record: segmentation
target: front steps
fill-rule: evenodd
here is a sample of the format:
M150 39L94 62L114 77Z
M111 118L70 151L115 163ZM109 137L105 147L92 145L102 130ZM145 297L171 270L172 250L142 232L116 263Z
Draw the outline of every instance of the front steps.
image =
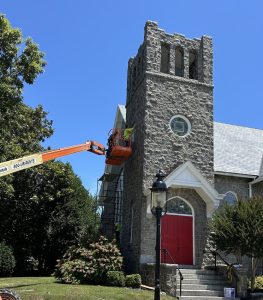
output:
M182 282L182 294L179 300L216 300L231 299L229 298L224 298L224 287L228 287L228 285L224 279L222 275L212 270L190 269L180 269L182 274L184 278ZM179 296L179 279L178 281L177 290ZM240 298L230 298L238 300Z

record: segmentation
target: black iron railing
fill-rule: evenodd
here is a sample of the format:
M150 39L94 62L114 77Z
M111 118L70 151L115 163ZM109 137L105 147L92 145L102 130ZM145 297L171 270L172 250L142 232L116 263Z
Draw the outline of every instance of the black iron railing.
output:
M231 284L233 280L233 275L235 278L235 287L237 291L237 283L239 280L238 276L235 271L235 267L233 266L236 264L231 264L228 262L227 262L225 258L223 258L221 254L216 251L212 251L209 253L213 254L214 258L214 268L216 272L217 270L217 257L219 257L222 262L223 260L223 262L227 267L226 273L227 281Z
M163 248L161 250L164 254L165 255L167 254L171 260L179 274L180 278L180 295L181 297L182 289L182 283L183 279L184 279L182 274L180 270L176 264L174 260L167 249Z

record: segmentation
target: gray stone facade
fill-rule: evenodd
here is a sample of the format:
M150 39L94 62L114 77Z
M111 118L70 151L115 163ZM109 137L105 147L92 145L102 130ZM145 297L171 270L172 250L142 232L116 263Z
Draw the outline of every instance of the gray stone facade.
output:
M149 191L156 171L161 167L167 175L178 166L189 160L212 185L214 181L213 170L213 111L212 42L210 38L205 36L200 39L189 39L177 34L171 35L158 28L157 24L153 22L146 22L144 41L139 50L137 56L129 60L128 71L126 114L126 123L128 127L135 127L135 132L133 148L134 154L125 165L124 174L124 203L123 212L126 217L122 226L121 239L122 249L125 254L126 267L131 266L133 271L139 270L141 256L153 256L155 240L155 219L146 217L147 204L146 195ZM190 190L184 191L172 191L172 193L184 193L196 210L194 213L200 215L196 220L197 224L195 234L196 242L195 257L197 265L201 265L202 253L205 238L206 222L205 202L199 197L190 198L194 191ZM172 117L178 114L185 116L191 122L191 133L183 138L176 136L171 130L169 124ZM175 76L175 67L174 54L177 46L184 50L184 77ZM160 72L161 64L161 44L169 44L170 53L169 72L165 73ZM197 79L189 79L189 53L192 49L198 54Z
M153 283L153 278L148 276L152 271L155 260L156 220L152 215L149 208L151 186L159 169L163 170L169 183L168 200L179 197L191 206L193 217L193 265L198 268L213 264L213 255L204 252L210 247L207 241L207 222L227 193L244 198L263 194L263 151L259 147L263 141L263 131L213 122L213 60L212 39L206 36L196 39L189 39L179 34L169 34L158 28L157 23L148 21L145 26L143 43L139 48L137 55L128 61L126 112L126 127L131 127L135 129L132 141L133 154L125 164L123 169L123 194L120 223L120 240L121 250L124 256L124 266L127 273L142 273L145 283ZM191 131L183 137L175 134L171 129L170 122L175 115L185 117L191 125ZM162 264L163 276L167 277L166 291L173 289L174 267ZM108 235L113 234L113 226L116 222L116 216L112 216L111 227L106 224ZM245 268L249 269L250 260L244 257L242 261ZM105 211L109 215L115 211L105 203ZM225 256L229 262L236 262L236 258L232 256ZM178 53L181 53L182 60L178 62ZM108 196L113 198L109 191Z

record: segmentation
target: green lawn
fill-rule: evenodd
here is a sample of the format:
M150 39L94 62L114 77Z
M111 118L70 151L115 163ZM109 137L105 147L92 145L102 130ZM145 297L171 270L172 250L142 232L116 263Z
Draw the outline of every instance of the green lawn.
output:
M22 300L93 300L136 300L143 299L147 300L153 299L153 292L136 289L122 288L110 287L87 285L69 285L56 283L53 277L13 277L9 278L0 278L0 288L6 288L14 290L21 296ZM161 300L169 300L176 299L171 297L162 295Z

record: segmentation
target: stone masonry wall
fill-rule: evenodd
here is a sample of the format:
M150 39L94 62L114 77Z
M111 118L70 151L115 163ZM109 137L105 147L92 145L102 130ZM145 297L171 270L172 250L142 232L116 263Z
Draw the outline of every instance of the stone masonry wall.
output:
M155 72L160 72L161 50L161 43L164 43L170 45L170 70L169 74L174 76L175 72L175 48L178 46L184 50L184 78L189 78L189 50L196 50L198 53L198 80L209 85L213 85L213 63L212 40L209 36L202 36L201 40L200 38L189 39L182 35L177 33L171 34L166 33L165 31L159 28L157 22L148 21L145 26L144 45L145 43L147 57L146 62L146 71Z
M249 197L249 187L248 183L252 180L248 178L235 177L231 176L229 176L215 175L215 188L220 194L224 194L229 191L232 191L241 196L247 198Z
M144 180L144 189L147 189L151 184L152 177L158 168L162 167L165 171L168 174L180 164L188 160L192 161L205 177L213 184L213 110L212 61L212 42L210 37L202 37L202 39L188 39L181 35L177 34L168 34L158 28L157 24L153 22L147 22L145 28L146 65L146 96L145 133L145 157ZM186 137L182 138L177 136L170 130L169 123L170 119L177 114L181 114L188 118L192 126L191 133ZM189 50L197 50L200 58L198 63L199 69L199 80L193 80L188 78L189 73L188 70ZM176 46L182 47L184 51L184 77L179 77L174 75L174 58L173 54ZM164 42L170 45L170 67L170 74L160 73L161 53L161 43Z
M125 163L124 174L124 180L123 184L124 188L123 195L123 214L121 230L121 247L124 258L124 264L126 272L131 273L139 272L140 243L141 217L141 208L143 195L142 191L143 171L143 154L144 132L144 116L145 94L145 86L143 81L137 83L132 93L128 91L128 95L126 107L127 111L126 118L126 123L128 127L134 127L135 131L133 141L133 156ZM129 83L130 78L128 80Z
M126 119L128 127L135 127L135 131L133 147L133 155L125 165L124 176L124 192L123 223L121 233L121 242L127 268L136 271L139 265L139 258L142 253L153 253L155 240L155 228L154 221L146 219L146 197L152 184L155 175L160 167L167 175L181 164L190 160L209 182L213 185L213 104L212 43L211 38L205 36L200 39L188 39L178 34L168 34L161 30L155 22L146 22L144 40L135 58L130 59L128 69L126 110L127 114ZM188 136L180 138L171 131L169 125L171 118L177 114L183 115L190 120L192 129ZM161 53L161 43L170 44L170 63L169 74L160 73ZM178 45L184 50L184 77L175 76L175 49ZM189 79L189 53L192 49L198 53L198 80ZM200 206L204 209L204 201L199 198ZM135 232L131 243L130 239L131 232ZM133 207L133 222L131 218L131 207ZM201 216L200 222L204 222ZM198 257L198 262L202 259Z
M168 175L172 171L179 165L187 161L191 161L207 179L213 185L213 107L212 88L204 85L180 78L162 74L146 73L147 91L147 99L145 121L145 171L144 175L145 181L145 188L149 187L151 177L159 167L163 168ZM178 114L185 116L191 123L191 133L185 137L180 137L174 134L171 130L169 124L172 117Z

